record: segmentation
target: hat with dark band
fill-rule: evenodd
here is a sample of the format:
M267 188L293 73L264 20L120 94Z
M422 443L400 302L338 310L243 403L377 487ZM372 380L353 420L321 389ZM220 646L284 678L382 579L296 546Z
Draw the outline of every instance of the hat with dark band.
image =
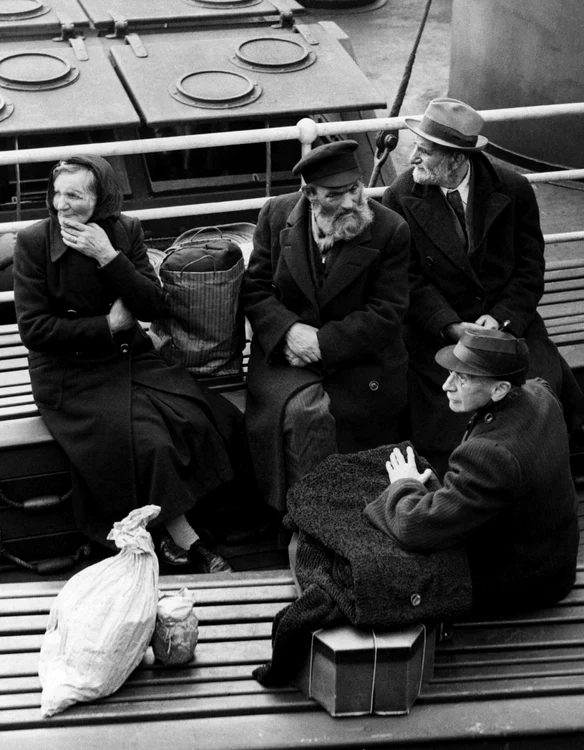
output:
M404 122L410 130L426 139L448 148L466 151L479 151L485 148L488 143L488 139L480 134L484 121L480 114L470 106L459 100L448 98L437 98L430 102L422 118L404 118Z
M527 346L524 339L518 339L508 333L492 329L485 329L479 332L471 331L465 331L457 343L440 349L435 356L436 363L448 370L471 375L480 375L495 378L504 378L526 374L529 367L529 356Z
M294 166L292 171L294 175L302 175L306 183L332 188L348 185L361 178L361 171L354 153L358 147L358 143L353 140L343 140L324 144L313 149L307 154Z

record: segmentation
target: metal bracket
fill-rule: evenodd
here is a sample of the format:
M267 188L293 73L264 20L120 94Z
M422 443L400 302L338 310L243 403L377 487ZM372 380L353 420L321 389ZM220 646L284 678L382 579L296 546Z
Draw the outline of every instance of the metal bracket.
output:
M60 24L61 30L61 36L52 38L56 42L64 41L69 43L73 49L78 60L85 61L89 59L82 34L76 37L74 23L69 16L56 10L56 14Z
M148 53L141 39L137 33L131 33L126 35L125 39L126 43L130 45L136 56L141 58L148 57Z
M294 23L294 30L301 35L308 44L312 46L319 46L319 41L313 32L310 25L302 23Z
M128 23L126 19L122 16L114 11L110 10L109 9L108 14L112 17L114 33L106 34L106 38L111 39L122 39L127 35L128 31Z
M127 44L129 44L137 57L147 57L148 53L143 43L137 33L130 33L128 30L128 23L126 18L119 14L111 10L107 12L112 17L114 29L113 33L105 35L108 39L124 39Z

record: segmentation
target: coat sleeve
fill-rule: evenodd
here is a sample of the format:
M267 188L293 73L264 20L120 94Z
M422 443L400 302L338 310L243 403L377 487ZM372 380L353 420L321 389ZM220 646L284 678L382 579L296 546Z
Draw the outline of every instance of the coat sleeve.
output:
M545 245L540 226L539 210L535 194L532 187L522 175L516 175L518 182L514 197L514 219L513 236L514 266L512 276L489 312L498 321L510 320L509 328L517 336L522 336L533 318L544 290L544 280L545 264L544 253Z
M300 320L300 316L289 309L280 300L274 282L274 257L272 248L275 243L272 234L276 225L271 216L273 205L269 200L261 209L253 240L253 250L243 280L241 294L245 312L254 333L258 338L267 360L271 358L281 343L286 332L292 325Z
M409 300L408 269L410 246L410 231L406 222L395 216L393 226L380 250L379 264L370 275L361 307L341 319L325 322L317 333L324 366L329 370L358 362L362 359L379 353L384 350L391 351L392 344L401 341L403 321ZM393 347L398 357L403 355L402 346Z
M35 351L49 351L63 347L87 349L94 345L102 348L111 344L112 338L106 316L102 314L69 318L56 313L53 306L47 277L47 266L49 233L47 225L35 225L20 232L17 237L14 258L14 281L15 303L20 335L26 347ZM141 236L133 232L134 241L130 243L131 247L123 249L128 252L128 257L122 252L101 270L111 286L114 295L129 299L131 289L142 290L139 305L127 305L137 317L142 317L136 313L154 311L163 305L161 289L155 279L144 277L144 282L135 279L136 274L141 275L140 267L147 273L154 274L144 249L142 253L137 245L141 244ZM134 276L133 281L125 282L124 276ZM136 258L138 265L134 265L131 258ZM144 266L148 263L149 271Z
M160 282L149 260L144 242L144 237L140 222L132 217L121 217L118 228L126 235L125 247L116 249L121 250L115 258L97 271L116 297L121 297L125 305L138 320L149 321L168 315Z
M460 316L437 287L429 280L420 267L420 256L413 239L412 240L408 273L410 292L410 304L408 314L408 319L412 320L420 329L438 337L446 326L455 323L461 322ZM382 199L382 203L402 216L407 222L407 217L398 195L390 185L385 192Z
M377 499L368 504L364 510L366 517L380 530L398 539L404 548L413 551L427 552L448 548L463 542L477 529L507 506L520 487L520 469L516 460L506 449L492 441L479 439L464 441L452 454L443 487L435 492L428 492L421 482L411 479L403 479L391 484Z

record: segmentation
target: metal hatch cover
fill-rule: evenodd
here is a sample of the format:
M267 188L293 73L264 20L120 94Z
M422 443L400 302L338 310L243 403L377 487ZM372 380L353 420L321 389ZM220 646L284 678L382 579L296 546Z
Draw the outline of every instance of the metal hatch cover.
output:
M79 76L79 69L68 60L60 55L47 52L22 52L0 55L0 87L23 91L41 91L59 88L73 83Z
M177 34L152 35L148 42L148 58L137 58L128 46L112 45L110 49L115 65L146 125L153 127L226 119L265 118L290 115L300 117L311 114L386 108L385 101L339 42L316 23L311 28L319 43L312 48L315 59L311 66L289 72L281 78L272 71L255 66L252 78L262 92L258 98L242 106L215 109L185 104L170 94L170 88L186 76L205 70L222 70L242 73L241 66L235 65L233 58L238 49L246 50L246 42L257 38L250 29L243 28L212 32L197 32L196 40ZM297 42L298 36L286 30L266 28L262 30L262 38L289 38Z
M307 49L297 40L278 37L261 36L245 41L239 45L231 59L236 65L250 70L277 73L287 73L308 67L316 61L316 53L312 50Z
M48 38L60 34L64 17L77 28L89 30L90 24L89 19L76 0L0 0L0 38L19 38L25 36L44 36Z
M165 30L169 29L184 30L186 26L212 22L225 26L232 24L236 21L259 16L277 19L280 14L278 5L267 0L107 0L78 0L95 26L100 30L112 30L112 14L122 17L127 21L130 33L148 29ZM306 12L305 8L294 0L288 0L288 4L296 16Z
M0 96L5 99L7 93L14 111L4 118L0 108L0 136L51 133L106 129L139 125L139 117L113 69L100 43L88 41L89 60L79 62L72 48L63 46L46 48L46 42L36 41L12 44L9 54L0 54Z
M213 109L219 109L242 106L256 100L261 94L261 88L246 76L235 71L214 69L216 70L201 70L186 74L175 84L171 84L169 88L171 95L177 100L190 106L194 106Z

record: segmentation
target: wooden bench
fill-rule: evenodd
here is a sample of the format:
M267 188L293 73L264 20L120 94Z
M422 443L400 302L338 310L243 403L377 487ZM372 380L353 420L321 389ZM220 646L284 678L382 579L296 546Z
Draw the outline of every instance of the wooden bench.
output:
M324 748L493 748L523 750L577 748L584 742L584 567L580 567L576 589L558 606L541 612L497 621L456 624L452 637L437 646L434 675L408 716L334 719L293 687L265 689L250 676L253 668L271 656L270 634L272 617L296 596L289 571L191 576L161 577L160 590L173 592L186 585L195 593L195 611L200 621L200 639L193 664L171 670L146 659L117 693L93 704L78 704L50 719L41 719L37 658L52 601L64 582L56 581L5 584L0 587L0 746L5 750L101 750L105 748L171 748L175 750L270 750L313 747Z
M550 336L582 384L584 377L584 258L562 261L552 261L547 263L545 278L545 291L538 309L544 320Z

